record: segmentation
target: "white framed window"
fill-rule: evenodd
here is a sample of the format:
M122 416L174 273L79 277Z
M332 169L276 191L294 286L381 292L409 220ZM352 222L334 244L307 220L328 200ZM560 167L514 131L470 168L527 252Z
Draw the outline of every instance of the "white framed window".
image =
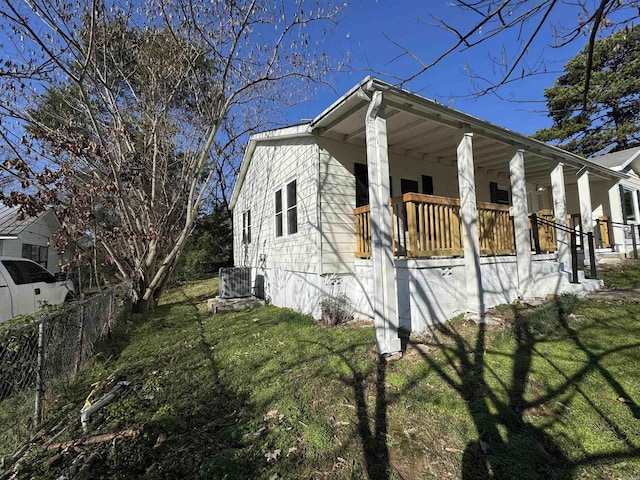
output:
M289 235L297 233L298 229L297 206L297 189L296 180L294 180L287 184L287 232Z
M298 229L297 204L297 183L295 179L286 184L284 188L278 189L275 193L275 236L280 237L297 233Z
M282 203L282 189L280 189L275 192L275 234L277 238L283 236L283 226Z
M243 232L242 240L243 244L247 245L251 243L251 212L252 211L248 210L243 213L243 221L242 234Z
M634 222L638 220L635 214L634 197L634 192L628 188L622 187L620 188L621 194L622 208L623 212L624 224L630 221Z

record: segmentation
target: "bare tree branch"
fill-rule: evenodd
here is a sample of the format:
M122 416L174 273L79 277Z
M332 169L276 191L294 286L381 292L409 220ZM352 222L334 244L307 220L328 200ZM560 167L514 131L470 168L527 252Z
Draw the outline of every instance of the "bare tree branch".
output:
M388 39L400 52L388 62L388 66L404 57L413 60L418 66L413 74L400 79L400 85L412 81L456 52L466 51L506 35L513 30L517 43L505 48L500 63L502 71L493 78L469 76L486 85L476 91L474 95L495 94L499 88L515 80L530 76L544 67L537 62L533 64L525 63L535 41L540 39L546 27L553 32L555 43L551 48L562 48L587 34L590 53L589 67L592 63L593 45L600 35L611 33L617 29L627 27L640 17L640 11L635 3L616 0L599 0L593 5L589 0L478 0L474 1L459 1L449 4L456 13L449 20L430 14L429 17L435 22L418 21L427 26L444 30L453 36L453 44L431 61L426 61L418 54L391 38ZM568 19L559 17L561 4L565 8L573 8L577 19L571 26L561 26ZM467 20L472 15L476 20L471 27L461 30L459 26L461 17ZM583 104L587 105L591 77L587 76L583 89ZM469 72L474 72L474 68L468 68Z

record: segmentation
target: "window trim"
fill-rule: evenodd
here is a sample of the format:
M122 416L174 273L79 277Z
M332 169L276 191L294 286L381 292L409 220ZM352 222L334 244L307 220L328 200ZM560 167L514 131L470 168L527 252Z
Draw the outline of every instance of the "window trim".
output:
M275 238L280 238L284 236L283 213L283 201L282 188L280 188L274 192L274 232Z
M242 221L242 244L245 245L251 244L251 209L248 209L243 212Z
M291 178L278 186L277 190L274 191L274 235L275 239L279 239L295 235L299 232L298 203L298 185L297 178ZM289 194L292 183L294 185L295 193L294 203L290 205L291 199ZM281 205L278 210L278 203Z
M286 184L287 218L287 235L295 235L298 231L298 223L297 206L298 202L297 197L297 181L298 180L294 179ZM290 196L292 184L294 189L293 200L292 204ZM294 222L291 221L293 217ZM293 228L291 227L293 222Z

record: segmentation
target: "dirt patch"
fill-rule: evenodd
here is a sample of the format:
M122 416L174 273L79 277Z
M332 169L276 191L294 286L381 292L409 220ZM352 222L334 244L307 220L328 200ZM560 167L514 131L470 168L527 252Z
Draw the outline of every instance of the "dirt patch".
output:
M633 288L621 289L608 289L604 288L604 289L597 290L588 294L586 298L594 299L607 300L616 299L636 301L640 301L640 289Z

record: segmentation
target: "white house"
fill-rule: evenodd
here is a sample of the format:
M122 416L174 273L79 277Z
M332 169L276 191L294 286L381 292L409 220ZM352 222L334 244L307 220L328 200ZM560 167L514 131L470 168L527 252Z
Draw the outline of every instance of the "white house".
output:
M60 270L58 261L62 258L55 250L48 245L49 239L61 226L52 208L48 209L36 217L28 217L22 220L17 220L16 215L18 209L0 205L0 256L4 256L28 258L35 261L55 274Z
M275 304L320 317L324 298L343 295L356 315L374 318L378 350L384 354L400 351L399 326L418 332L461 313L483 319L486 308L519 299L569 291L580 292L599 287L599 280L570 279L571 254L566 230L568 199L577 199L586 232L593 229L591 182L602 182L609 190L627 175L442 105L368 76L309 123L257 134L250 138L230 203L234 220L234 265L251 267L258 291ZM560 227L554 229L555 252L537 254L532 247L528 213L550 208Z
M630 225L640 225L640 209L639 205L640 191L640 145L632 148L591 158L592 162L624 174L625 178L620 178L616 185L611 186L608 182L594 181L591 187L593 214L594 219L603 219L610 222L606 228L611 233L605 247L609 247L622 256L631 254L632 245ZM577 198L568 195L568 206L577 208ZM639 232L634 228L636 239L638 239Z

